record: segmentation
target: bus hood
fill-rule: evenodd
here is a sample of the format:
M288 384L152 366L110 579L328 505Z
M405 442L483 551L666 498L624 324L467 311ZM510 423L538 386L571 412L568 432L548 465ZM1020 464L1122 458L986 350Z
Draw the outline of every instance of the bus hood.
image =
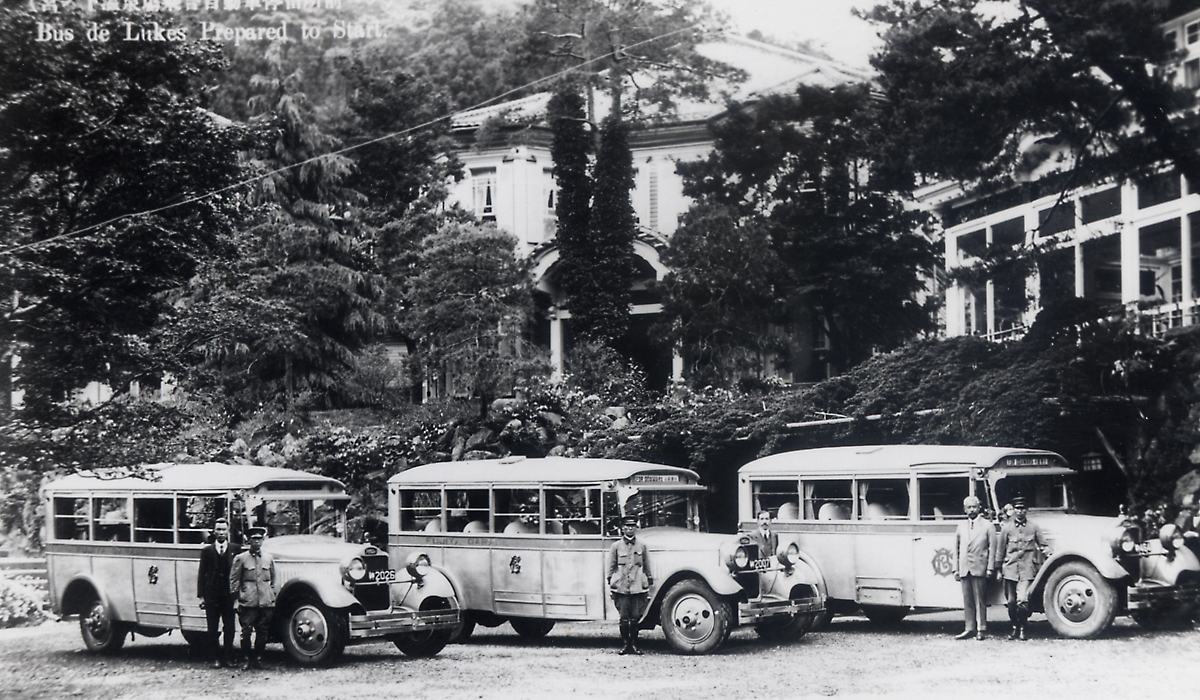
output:
M677 527L652 527L639 530L636 537L645 543L648 549L652 550L693 551L716 552L722 544L736 542L739 535L699 532Z
M1068 547L1072 548L1096 546L1102 544L1107 547L1114 536L1119 536L1122 520L1115 516L1097 516L1073 514L1058 512L1031 513L1029 520L1040 527L1052 544L1057 544L1058 548Z
M267 539L263 545L263 550L273 556L278 561L321 561L340 562L345 558L363 553L366 545L350 543L335 537L319 535L286 535Z

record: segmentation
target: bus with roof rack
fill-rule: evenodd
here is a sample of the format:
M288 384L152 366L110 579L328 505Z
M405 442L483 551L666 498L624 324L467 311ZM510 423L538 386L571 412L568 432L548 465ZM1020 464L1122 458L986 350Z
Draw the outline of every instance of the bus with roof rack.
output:
M557 621L617 620L607 583L609 549L620 536L620 518L634 515L642 526L637 535L647 546L652 584L641 628L661 627L670 646L681 654L701 654L717 650L736 626L753 626L762 636L780 640L799 639L824 611L824 592L808 557L795 546L762 552L748 535L704 533L703 497L707 490L693 470L624 460L561 457L513 458L435 463L411 468L388 479L389 547L394 557L423 552L449 576L464 611L460 639L470 635L477 625L493 627L508 623L523 638L539 638L549 633Z
M458 602L447 578L418 553L398 571L386 551L372 545L348 542L346 509L350 500L341 481L311 473L254 465L208 463L204 464L160 464L120 470L87 470L50 482L41 491L46 514L44 540L52 610L65 617L78 616L83 641L92 652L115 653L134 633L153 638L177 629L189 644L201 648L207 643L207 617L196 594L199 556L218 517L229 521L232 541L240 542L250 527L266 528L267 537L262 549L275 557L277 600L271 640L281 642L289 658L300 665L324 665L336 660L347 644L389 640L408 655L427 656L440 652L460 623Z
M966 518L963 500L975 495L998 530L1004 507L1017 497L1025 498L1030 516L1048 537L1049 551L1030 589L1030 610L1044 613L1053 629L1063 637L1090 638L1104 633L1118 614L1127 614L1144 627L1191 619L1200 598L1200 563L1171 525L1158 532L1145 532L1127 517L1078 514L1071 486L1076 473L1060 454L1044 450L982 446L926 445L865 445L796 450L752 460L738 471L739 520L749 524L762 509L772 513L780 540L791 539L814 559L829 596L829 615L860 613L877 622L897 622L913 612L963 608L962 590L954 578L955 526ZM990 586L989 604L1001 603L1001 585Z

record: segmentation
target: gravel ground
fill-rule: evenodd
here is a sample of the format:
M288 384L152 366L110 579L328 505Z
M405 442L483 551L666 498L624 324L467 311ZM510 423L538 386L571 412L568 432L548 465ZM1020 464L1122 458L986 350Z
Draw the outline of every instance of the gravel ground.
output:
M884 630L860 618L837 618L829 629L785 646L761 642L751 630L737 630L719 654L697 658L671 654L660 631L644 633L646 657L618 656L614 623L560 623L545 640L533 643L518 638L507 625L493 629L478 628L469 642L449 646L433 659L409 659L387 644L350 647L337 666L327 669L301 669L288 665L278 644L268 649L265 671L213 670L192 656L178 633L152 639L138 638L113 657L94 656L85 650L74 622L51 622L35 628L0 630L0 698L22 700L69 698L151 700L211 698L303 700L352 699L559 699L563 698L729 700L736 698L860 697L1057 698L1182 698L1200 694L1200 631L1145 632L1124 618L1103 639L1085 641L1057 639L1046 623L1035 618L1028 643L1001 639L955 641L952 635L961 629L960 614L919 615ZM998 607L991 616L1004 618Z

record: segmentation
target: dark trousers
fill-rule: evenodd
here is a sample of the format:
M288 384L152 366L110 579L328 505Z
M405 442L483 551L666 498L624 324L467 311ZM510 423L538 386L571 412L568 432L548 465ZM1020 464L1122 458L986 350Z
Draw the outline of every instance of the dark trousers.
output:
M639 623L647 605L648 597L647 593L625 594L613 592L612 596L619 618L621 639L627 649L634 647L636 643Z
M1018 580L1004 579L1004 588L1010 620L1015 624L1023 624L1030 616L1028 603L1031 580Z
M987 602L986 591L988 582L986 576L975 576L969 574L961 577L961 582L964 606L965 631L987 632Z
M205 598L205 608L209 651L214 658L218 658L220 653L219 643L219 629L223 630L224 654L227 659L232 657L235 631L235 612L232 601L209 598Z
M257 607L241 606L238 611L241 634L241 647L244 654L249 655L251 651L251 637L252 631L254 636L253 645L253 650L256 655L260 655L265 648L271 620L273 616L273 607Z

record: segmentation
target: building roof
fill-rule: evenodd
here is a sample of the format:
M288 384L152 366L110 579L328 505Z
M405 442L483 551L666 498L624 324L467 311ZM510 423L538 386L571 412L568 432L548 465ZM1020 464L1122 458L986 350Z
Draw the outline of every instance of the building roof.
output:
M735 35L724 35L721 39L699 44L695 49L703 56L744 71L748 77L741 84L715 79L710 93L714 96L707 100L679 100L674 122L701 121L714 117L726 109L726 96L737 101L745 101L766 95L791 92L801 84L830 86L872 80L872 72L841 62ZM552 93L545 92L518 99L460 112L452 118L454 129L477 128L490 118L502 116L512 121L537 121L543 116ZM607 100L597 100L598 119L603 119L609 106Z

